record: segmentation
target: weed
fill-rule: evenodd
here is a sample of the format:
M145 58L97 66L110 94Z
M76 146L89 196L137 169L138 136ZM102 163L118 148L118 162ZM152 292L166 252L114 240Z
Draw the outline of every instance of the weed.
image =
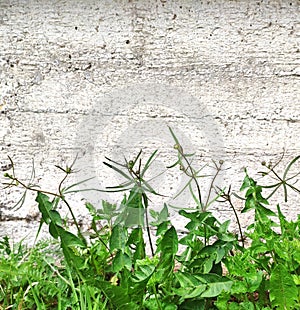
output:
M16 175L15 166L10 157L11 174L5 173L8 187L22 186L25 190L18 207L23 203L27 190L36 191L36 200L41 216L39 232L43 225L48 225L51 240L38 243L32 248L27 248L23 242L11 245L9 237L4 237L0 243L0 305L4 309L149 309L300 309L300 216L295 222L286 220L278 204L276 212L269 208L269 198L282 186L284 190L284 199L287 200L287 188L300 192L291 182L298 174L288 176L292 166L299 160L299 156L290 162L281 178L275 169L277 167L264 165L268 170L261 174L276 177L276 183L269 185L260 185L246 173L241 189L246 194L243 198L227 189L221 189L214 185L224 163L212 161L214 172L207 191L203 193L201 183L207 176L201 174L202 169L193 168L193 154L187 154L170 127L177 153L177 161L168 168L178 167L188 178L188 182L177 195L188 189L196 206L189 210L182 208L178 214L188 222L185 227L187 232L183 237L179 236L169 216L169 207L166 203L160 211L151 210L150 195L159 195L147 179L147 173L157 155L157 150L143 163L141 150L134 159L118 162L106 157L104 164L123 177L125 182L100 191L125 192L124 197L119 205L103 201L100 209L87 202L86 207L92 218L88 234L81 230L67 198L68 194L81 191L79 187L84 181L69 186L65 185L68 176L74 172L73 164L65 168L57 167L65 173L58 185L57 192L44 191L34 184L34 171L28 183L21 182ZM220 201L227 202L237 219L239 236L229 231L230 221L221 222L209 209ZM239 216L232 200L232 194L244 200L243 212L254 211L253 223L243 233L239 220ZM57 207L60 202L66 205L78 231L73 234L62 219ZM267 190L272 190L267 199L262 192ZM150 233L150 227L156 234L155 242ZM245 236L249 241L249 247L244 244ZM150 255L147 254L147 244L150 248Z

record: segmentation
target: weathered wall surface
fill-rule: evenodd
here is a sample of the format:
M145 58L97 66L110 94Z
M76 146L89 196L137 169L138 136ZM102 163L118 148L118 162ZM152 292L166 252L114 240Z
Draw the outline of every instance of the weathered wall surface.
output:
M300 90L300 2L296 0L266 1L112 1L108 0L54 1L18 1L0 0L0 165L7 165L7 154L15 161L17 175L23 180L28 180L34 158L37 182L47 189L54 190L63 174L53 166L71 163L78 153L77 167L81 172L73 180L97 175L94 185L102 186L116 184L119 180L111 177L102 162L105 155L114 158L133 156L142 147L148 155L157 147L161 152L156 168L160 169L173 162L176 156L167 126L171 126L183 140L183 144L197 153L198 165L202 165L211 158L225 160L224 185L232 184L234 190L238 190L243 174L243 167L248 166L251 172L260 170L260 161L276 161L285 149L284 162L299 154ZM33 218L39 213L32 194L18 212L10 210L23 191L13 188L1 191L0 236L9 233L18 238L27 234L34 236L37 223ZM174 171L153 181L160 192L174 195L182 184L178 170ZM78 214L85 214L83 201L104 198L116 199L121 196L96 196L92 193L70 198ZM283 206L287 215L292 216L300 212L299 197L292 198L292 203ZM224 218L232 218L229 208L225 206L219 211ZM245 226L248 218L243 217Z

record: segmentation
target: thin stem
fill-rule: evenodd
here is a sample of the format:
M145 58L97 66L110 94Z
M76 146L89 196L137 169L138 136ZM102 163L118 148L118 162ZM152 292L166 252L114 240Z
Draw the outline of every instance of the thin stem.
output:
M138 188L141 189L142 193L143 203L144 201L145 213L146 229L148 237L150 247L152 256L154 256L154 250L149 225L148 206L148 198L146 194L143 191L142 183L143 181L141 174L141 163L142 165L141 159L139 159L139 163L138 170L136 171L133 170L133 166L130 166L130 167L127 165L129 173L134 180L136 179L135 183ZM136 162L141 152L140 152L138 156L135 161Z
M199 199L199 202L202 209L204 212L203 207L201 193L200 187L194 172L194 169L192 168L190 163L187 158L183 152L183 150L181 146L178 149L178 151L179 153L186 162L187 163L187 167L190 171L191 173L192 174L187 176L190 176L192 178L196 185L198 195Z
M228 194L227 200L233 210L234 214L236 218L239 230L240 236L241 236L241 240L243 248L245 247L244 243L244 239L241 226L239 218L234 206L231 200L231 198Z
M81 232L81 231L75 216L73 212L71 207L67 201L64 197L61 197L62 201L66 204L71 215L75 225L78 232L78 234L82 240L85 244L85 245L87 244L85 239L82 233Z
M16 178L15 177L11 177L12 180L18 183L23 187L28 190L34 191L35 192L39 192L45 194L51 195L59 198L63 198L62 197L60 194L58 194L52 192L46 191L39 189L34 188L27 185L22 182ZM10 185L19 186L16 184L12 184Z
M153 284L153 288L156 302L159 310L162 310L160 301L159 300L157 294L158 296L157 291L155 284Z
M143 201L144 201L145 211L146 228L149 242L152 256L154 256L154 250L152 241L151 234L149 226L148 209L148 199L145 193L142 193Z
M204 211L206 211L206 207L207 207L209 203L209 199L213 188L214 183L216 179L216 178L221 170L222 163L220 160L220 167L218 167L216 163L213 160L214 165L215 164L217 171L214 176L210 184L210 186L207 198L205 205L205 207Z

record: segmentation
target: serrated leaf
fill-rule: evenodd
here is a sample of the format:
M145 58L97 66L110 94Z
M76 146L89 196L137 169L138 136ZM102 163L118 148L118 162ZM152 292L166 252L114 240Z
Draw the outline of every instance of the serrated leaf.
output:
M298 290L292 276L288 271L284 265L279 264L274 267L271 273L270 280L270 299L273 307L277 307L276 309L280 310L289 309L294 309L295 306L298 299Z

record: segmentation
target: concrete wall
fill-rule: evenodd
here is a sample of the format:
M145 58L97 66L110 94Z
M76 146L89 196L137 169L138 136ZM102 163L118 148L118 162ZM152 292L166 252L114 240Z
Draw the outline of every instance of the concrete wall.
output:
M276 162L285 150L285 156L279 169L300 151L299 135L300 107L300 55L299 51L300 27L300 2L296 0L258 1L191 1L117 1L105 0L18 1L0 0L0 160L1 166L8 164L7 154L14 160L17 174L23 180L29 179L34 158L36 176L35 181L45 189L54 190L63 174L53 166L70 164L78 154L76 169L80 171L69 180L75 182L87 177L96 176L88 185L102 187L120 182L102 163L105 155L114 159L131 158L143 147L146 157L158 147L160 155L149 178L176 159L172 139L167 126L171 126L180 138L185 149L196 152L195 166L201 167L211 159L224 160L226 170L218 181L221 186L232 184L233 190L238 191L243 175L243 167L248 166L251 174L261 169L260 162L264 160ZM31 239L36 233L38 211L33 194L29 194L24 206L18 210L11 209L24 190L13 188L0 191L1 210L0 235L9 234L18 239L28 234ZM184 183L178 170L171 170L151 183L160 192L172 197ZM100 199L118 200L122 195L108 195L91 192L71 197L76 214L85 218L84 201L89 200L98 205ZM300 211L299 198L292 192L290 204L282 204L287 215L293 217ZM229 207L218 205L215 209L223 219L233 217ZM153 197L152 205L158 209L163 201L169 202L171 198L159 199ZM186 195L176 201L180 206L190 205ZM242 216L245 227L249 221L249 215ZM206 178L201 184L206 191L208 182ZM237 209L242 207L241 202L236 202Z

